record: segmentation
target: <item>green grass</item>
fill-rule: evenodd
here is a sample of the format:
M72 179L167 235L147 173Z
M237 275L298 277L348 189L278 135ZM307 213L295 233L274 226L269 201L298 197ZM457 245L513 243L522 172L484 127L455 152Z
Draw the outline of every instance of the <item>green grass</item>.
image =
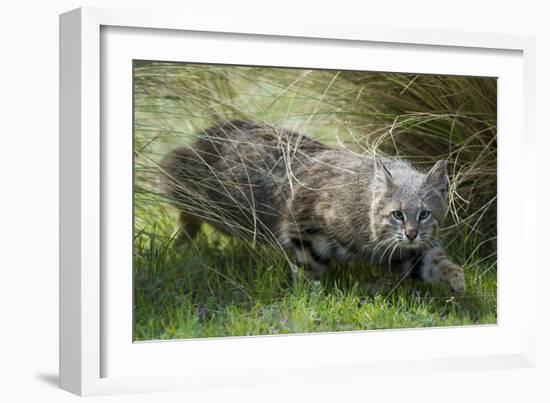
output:
M134 339L142 340L253 335L487 324L496 323L497 297L496 234L496 79L447 76L190 65L171 63L136 62L134 66L135 136ZM423 285L411 279L404 279L366 264L343 264L332 268L318 284L299 278L293 281L286 258L269 247L255 248L223 236L204 225L200 237L177 252L172 245L177 211L162 201L155 187L158 161L173 147L192 143L197 133L217 122L230 119L250 119L304 132L331 146L348 148L356 152L375 151L407 159L424 169L443 157L450 161L451 197L450 214L441 234L447 253L466 270L467 293L454 297L446 287Z
M159 220L137 232L135 246L135 340L142 340L321 332L483 324L496 323L496 270L488 263L472 261L465 267L468 290L463 296L454 296L444 286L427 286L413 280L401 278L364 264L350 264L333 267L320 282L310 282L300 277L294 281L289 275L290 269L285 260L272 249L266 248L251 250L249 246L217 234L206 225L195 241L184 246L178 253L174 251L171 238L173 217L160 208L154 216Z

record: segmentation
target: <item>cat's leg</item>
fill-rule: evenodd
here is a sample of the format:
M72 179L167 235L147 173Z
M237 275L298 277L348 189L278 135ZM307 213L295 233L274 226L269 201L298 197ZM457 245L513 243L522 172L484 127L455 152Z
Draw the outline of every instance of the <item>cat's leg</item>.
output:
M423 255L419 267L419 275L420 279L428 283L437 282L441 282L447 284L455 293L463 293L465 290L465 281L463 269L459 266L451 261L446 255L441 246L438 245L426 250Z
M319 252L315 245L311 240L298 237L291 237L290 240L292 244L293 252L296 260L298 264L304 267L304 275L310 280L319 280L326 269L331 260L330 258Z
M180 248L184 244L194 239L199 231L202 223L201 219L191 215L181 212L180 212L178 220L179 227L174 244L175 248Z

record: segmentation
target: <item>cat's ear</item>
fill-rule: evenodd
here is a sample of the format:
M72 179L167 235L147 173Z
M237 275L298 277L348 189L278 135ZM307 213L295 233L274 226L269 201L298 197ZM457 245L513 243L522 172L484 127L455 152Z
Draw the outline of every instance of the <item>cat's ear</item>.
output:
M436 163L426 175L424 181L426 185L433 188L444 196L446 196L448 192L449 188L449 181L447 173L447 160L441 160Z
M391 188L394 184L394 180L391 174L379 157L375 157L374 169L376 186L377 190L387 190Z

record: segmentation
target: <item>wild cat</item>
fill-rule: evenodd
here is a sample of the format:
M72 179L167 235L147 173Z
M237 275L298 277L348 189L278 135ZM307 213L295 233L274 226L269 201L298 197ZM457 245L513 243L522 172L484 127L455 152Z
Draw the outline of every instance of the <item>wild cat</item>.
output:
M428 283L445 282L454 292L462 293L465 289L463 269L447 257L438 239L438 232L447 210L449 185L445 161L439 161L426 173L419 172L404 160L357 154L348 150L331 148L303 134L254 122L232 121L219 124L202 132L193 146L177 148L168 154L161 163L162 184L168 198L180 211L180 243L195 236L203 221L223 232L254 243L269 243L282 247L305 272L310 279L319 279L330 264L347 261L367 261L399 271Z

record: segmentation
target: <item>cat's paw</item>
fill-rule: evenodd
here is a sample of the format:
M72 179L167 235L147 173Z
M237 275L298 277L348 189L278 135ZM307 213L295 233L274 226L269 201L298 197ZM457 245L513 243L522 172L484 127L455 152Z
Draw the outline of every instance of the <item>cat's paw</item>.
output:
M462 272L459 274L457 274L457 277L449 281L449 285L452 291L458 294L462 294L464 293L466 289L466 285L463 273Z
M442 268L441 273L443 282L447 284L454 293L458 294L462 294L465 292L466 288L464 273L461 267L450 262L446 267Z

